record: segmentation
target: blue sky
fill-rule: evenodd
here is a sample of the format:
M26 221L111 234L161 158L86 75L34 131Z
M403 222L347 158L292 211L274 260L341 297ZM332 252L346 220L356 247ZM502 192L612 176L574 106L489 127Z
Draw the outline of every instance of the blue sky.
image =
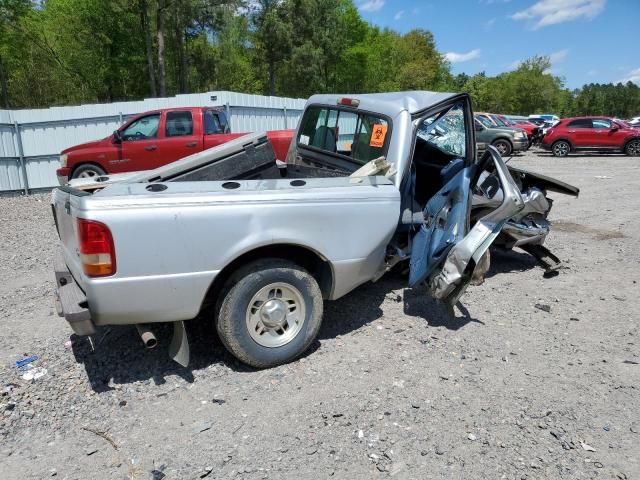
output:
M605 83L632 80L640 85L640 0L354 0L362 16L368 22L402 32L417 28L433 31L439 51L446 53L454 73L465 72L469 75L485 70L489 76L513 69L522 60L537 54L550 56L553 65L550 73L563 77L568 87L575 88L591 82Z

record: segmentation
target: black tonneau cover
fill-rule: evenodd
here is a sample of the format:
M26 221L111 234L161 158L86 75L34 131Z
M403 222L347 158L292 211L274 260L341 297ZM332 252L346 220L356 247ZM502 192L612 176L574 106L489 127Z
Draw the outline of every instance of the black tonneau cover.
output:
M579 188L547 176L512 166L508 166L511 173L516 173L522 175L523 188L527 187L529 182L538 187L546 190L573 196L578 197L580 192Z

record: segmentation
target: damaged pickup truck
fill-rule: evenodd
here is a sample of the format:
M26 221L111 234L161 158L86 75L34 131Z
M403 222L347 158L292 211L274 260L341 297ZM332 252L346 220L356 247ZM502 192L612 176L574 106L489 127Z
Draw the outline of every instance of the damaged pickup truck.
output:
M241 361L261 369L294 360L308 348L318 334L323 314L323 300L338 299L366 281L375 281L399 262L408 261L408 285L454 305L472 280L483 276L488 268L488 248L496 239L508 248L530 244L541 246L548 231L549 190L577 195L577 188L517 169L515 178L493 146L477 161L471 100L467 94L420 92L355 95L317 95L309 98L285 162L277 162L267 138L255 133L154 170L117 178L101 177L88 184L73 184L53 190L53 211L62 247L56 271L58 310L78 335L91 335L99 325L135 324L148 346L156 341L149 325L159 322L173 322L174 336L170 346L171 357L185 366L190 360L185 321L199 317L210 318L226 348Z

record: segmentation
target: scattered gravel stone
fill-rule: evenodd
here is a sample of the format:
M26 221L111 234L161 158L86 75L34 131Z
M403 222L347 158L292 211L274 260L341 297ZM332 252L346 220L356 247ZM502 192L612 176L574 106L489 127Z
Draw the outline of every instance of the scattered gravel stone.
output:
M202 475L220 479L321 478L542 478L550 480L576 478L635 478L640 410L637 374L640 300L635 281L640 255L640 234L634 230L640 205L637 161L621 156L558 159L527 152L509 162L578 185L583 190L579 200L551 192L553 227L546 244L568 266L555 279L543 279L543 271L524 252L491 250L491 268L483 286L469 288L452 314L420 288L408 289L402 272L392 273L337 300L324 303L324 318L318 340L301 359L275 369L253 370L234 360L217 340L211 314L187 323L193 364L184 369L167 358L172 326L153 325L159 344L153 351L144 349L133 326L100 328L92 340L76 336L54 310L52 267L58 241L48 202L51 194L0 198L0 475L9 479L62 478L198 479ZM36 355L33 366L47 369L47 374L31 382L23 379L15 361ZM616 170L616 195L598 185L593 176ZM536 321L535 303L551 305L543 321ZM582 438L599 451L589 453L579 444ZM625 233L612 239L609 231ZM90 425L95 434L81 429Z
M543 304L537 303L534 306L535 308L543 311L549 313L551 312L551 306L547 304Z

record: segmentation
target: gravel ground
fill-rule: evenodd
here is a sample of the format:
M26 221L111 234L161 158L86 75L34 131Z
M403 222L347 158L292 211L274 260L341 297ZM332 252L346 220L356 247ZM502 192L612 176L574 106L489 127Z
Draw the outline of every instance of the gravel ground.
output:
M52 254L57 240L46 195L0 199L0 372L3 390L0 399L0 470L2 479L62 478L66 479L333 478L348 479L395 478L544 479L640 479L640 351L638 338L640 234L640 177L637 160L621 156L556 158L526 154L512 162L578 185L582 191L579 200L555 194L553 231L546 245L567 264L558 277L544 280L541 269L526 254L493 252L491 272L483 285L470 288L454 319L421 292L405 289L403 278L392 276L360 288L337 302L328 302L320 337L307 356L286 366L256 372L241 365L222 349L206 322L190 324L193 364L185 369L167 359L170 330L158 330L160 347L145 351L133 328L105 328L97 334L95 352L53 312ZM31 366L47 371L41 378L26 381L14 363L28 354L40 357Z

